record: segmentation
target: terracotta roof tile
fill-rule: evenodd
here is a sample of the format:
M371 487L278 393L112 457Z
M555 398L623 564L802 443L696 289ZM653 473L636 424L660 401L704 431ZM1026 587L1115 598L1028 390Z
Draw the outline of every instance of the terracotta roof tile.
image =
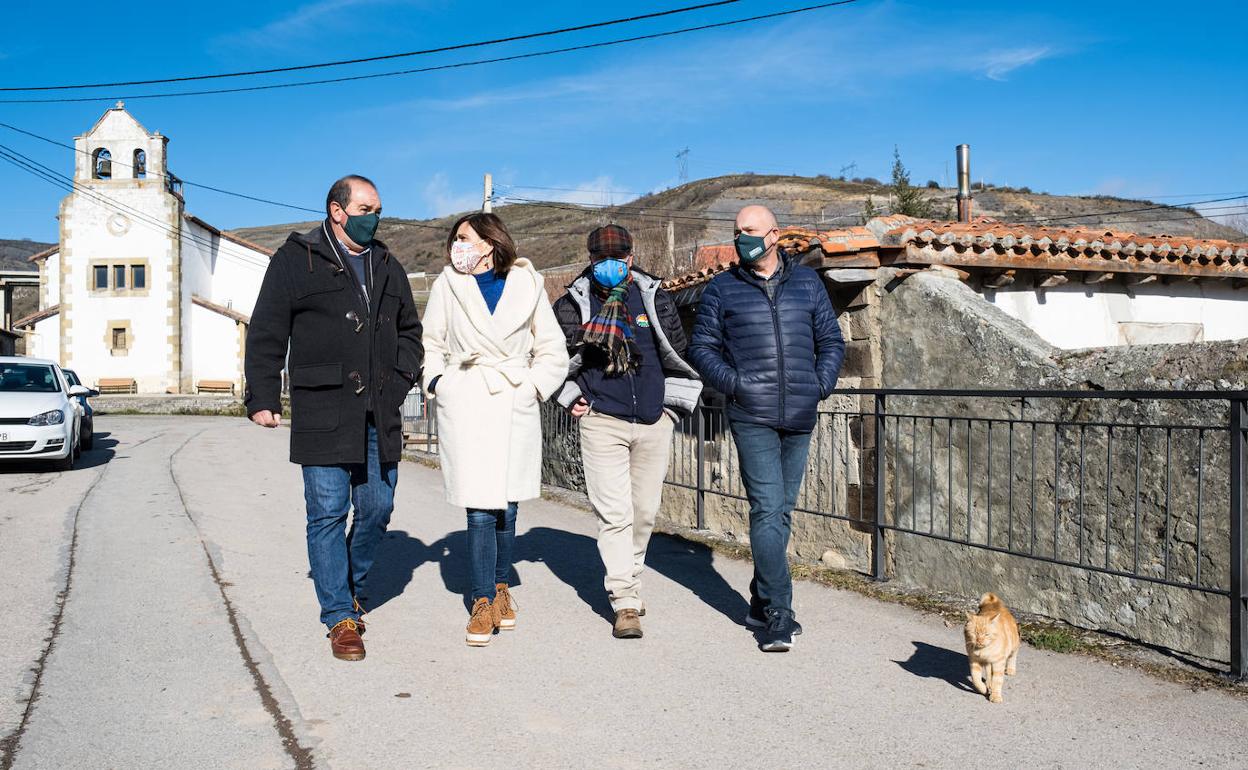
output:
M1053 269L1053 258L1131 261L1130 271L1171 273L1194 267L1203 276L1239 276L1248 274L1248 243L1185 236L1143 235L1118 230L1082 227L1057 227L1001 222L982 216L968 223L918 219L897 215L871 219L867 224L825 231L802 228L786 228L781 231L781 247L788 251L802 254L818 246L828 257L839 257L869 250L892 253L892 264L906 264L908 247L958 255L991 256L995 264L1021 268ZM731 243L702 247L694 259L698 270L669 279L664 285L673 289L685 288L707 280L736 262ZM1072 264L1071 269L1087 268L1086 264Z

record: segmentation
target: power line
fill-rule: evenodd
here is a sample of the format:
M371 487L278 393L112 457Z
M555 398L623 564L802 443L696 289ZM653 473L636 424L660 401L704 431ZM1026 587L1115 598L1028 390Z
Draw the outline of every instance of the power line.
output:
M546 37L635 22L733 4L741 0L724 0L606 21L591 23L551 30L467 43L377 56L256 70L140 80L79 84L12 87L0 87L0 92L74 90L198 81L312 70L426 55L502 44Z
M62 103L150 99L240 93L341 83L432 72L530 59L573 52L603 48L750 23L851 4L858 0L839 0L833 2L714 23L631 37L529 53L396 71L305 81L291 82L245 87L184 91L120 96L35 99L2 99L0 103L15 104Z
M222 194L274 206L319 214L323 214L322 210L305 207L244 194L205 184L182 179L167 173L154 173L155 177L178 181L185 185L208 190ZM78 149L76 146L61 142L0 121L0 127L37 139L41 141L85 155L90 156L90 152ZM118 160L109 160L113 164L133 169L134 165Z
M1203 204L1248 199L1248 195L1237 195L1226 197L1181 203L1160 205L1131 209L1125 209L1096 212L1078 212L1070 214L1047 217L1031 217L1015 220L1020 222L1037 223L1083 218L1095 216L1108 216L1162 210L1179 210Z
M510 189L551 191L570 192L611 194L642 196L653 194L652 192L643 192L619 190L612 190L581 188L557 187L548 187L529 185L499 184L497 182L495 186Z
M140 224L171 236L185 237L193 243L208 249L216 249L253 265L263 267L267 265L245 253L226 246L229 242L223 239L215 245L211 239L205 239L186 229L175 228L143 211L127 205L83 185L0 143L0 158L20 169L67 191L81 193L84 197L113 211L131 216Z

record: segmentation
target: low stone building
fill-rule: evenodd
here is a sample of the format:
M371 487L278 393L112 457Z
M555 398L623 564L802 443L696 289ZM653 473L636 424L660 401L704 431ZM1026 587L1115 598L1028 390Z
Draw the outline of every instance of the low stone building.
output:
M985 221L958 223L885 217L858 227L821 232L785 229L781 243L824 276L848 346L839 388L891 389L881 418L872 395L835 394L824 402L793 524L792 551L797 558L865 572L873 570L873 525L884 516L884 574L905 585L961 597L970 606L983 591L998 591L1015 609L1121 635L1210 660L1228 661L1232 554L1230 441L1233 410L1248 386L1247 243L1046 228ZM714 407L678 430L662 515L670 525L694 527L700 501L704 528L748 543L748 513L730 435ZM666 281L691 320L705 283L735 262L731 244L703 248L696 271ZM1063 396L919 395L922 390L1064 392L1126 391L1209 392L1197 398L1155 399L1144 393L1100 400ZM550 474L575 485L575 434L547 437ZM1141 344L1156 340L1193 341L1189 344ZM885 486L877 490L875 473L882 468Z
M937 265L952 268L979 296L1028 326L1050 344L1066 349L1136 344L1230 340L1248 336L1248 243L1072 227L1068 228L999 222L985 218L963 223L894 216L874 218L862 226L825 231L785 229L782 244L824 273L835 296L851 301L850 290L868 284L878 267L891 267L906 271ZM736 260L731 244L703 247L696 257L697 271L671 279L667 286L681 293L683 304L694 304L704 282Z
M57 361L78 372L85 382L145 393L192 393L202 388L242 390L242 369L247 327L271 251L225 233L187 212L180 180L168 171L167 137L148 131L119 103L76 139L75 189L61 202L59 244L30 258L39 268L40 294L39 310L13 324L26 332L28 354Z

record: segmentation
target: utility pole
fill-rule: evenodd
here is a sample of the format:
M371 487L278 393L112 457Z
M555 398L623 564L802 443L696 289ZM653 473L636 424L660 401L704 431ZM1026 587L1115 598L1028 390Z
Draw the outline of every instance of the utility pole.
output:
M482 212L487 213L492 213L492 208L493 187L492 180L492 174L487 172L484 177Z
M853 173L856 170L857 166L856 162L852 162L840 168L839 176L843 177L847 177Z
M668 219L666 230L667 240L667 263L669 271L669 275L675 275L676 271L675 252L675 239L674 220Z
M688 159L689 149L686 145L684 149L676 154L679 183L683 185L688 182L688 166L687 161Z

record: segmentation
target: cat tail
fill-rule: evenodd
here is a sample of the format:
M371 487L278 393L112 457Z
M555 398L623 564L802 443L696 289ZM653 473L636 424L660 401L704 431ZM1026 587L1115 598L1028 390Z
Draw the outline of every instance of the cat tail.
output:
M979 602L979 613L982 614L987 610L994 609L999 609L1002 605L1001 599L991 592L981 595Z

